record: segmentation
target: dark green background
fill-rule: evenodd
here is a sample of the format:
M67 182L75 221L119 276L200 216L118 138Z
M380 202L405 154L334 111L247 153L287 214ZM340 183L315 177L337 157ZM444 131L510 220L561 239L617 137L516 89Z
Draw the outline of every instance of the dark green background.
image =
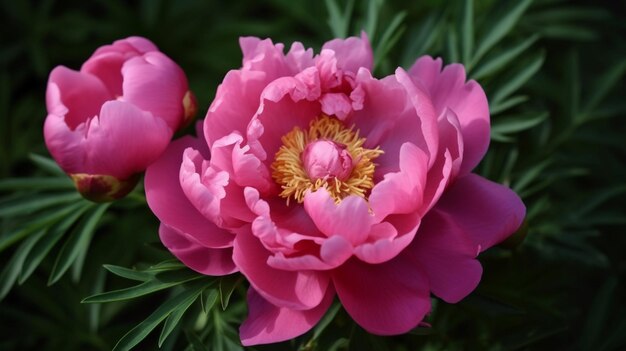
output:
M463 1L397 1L380 2L376 31L370 34L379 55L388 44L394 44L377 62L376 75L389 75L398 64L407 68L419 54L441 55L445 62L472 62L472 55L488 35L501 30L506 35L468 70L471 78L488 62L535 35L536 40L506 65L478 77L491 102L494 135L490 152L476 172L515 188L530 209L526 227L511 240L480 255L485 269L482 283L474 294L454 306L435 300L433 313L427 320L434 328L392 338L368 336L341 311L317 342L318 350L325 350L344 338L341 350L626 350L626 141L626 6L623 1L575 1L535 0L511 28L493 27L521 2L476 0L469 18ZM28 158L29 153L47 155L42 138L47 74L58 64L77 69L98 46L132 35L146 36L185 70L199 102L199 119L204 115L225 72L240 66L239 35L270 37L276 42L300 41L317 51L323 42L333 38L325 2L276 0L268 1L132 1L110 0L86 1L2 1L0 12L0 168L1 178L32 177L43 174ZM160 293L128 303L105 305L96 331L89 328L90 308L78 302L94 291L94 282L105 281L105 290L129 286L129 282L112 277L102 280L104 262L126 266L155 263L170 256L161 248L156 237L157 223L145 206L126 200L115 205L107 214L89 250L82 278L78 283L66 277L49 288L45 284L59 246L55 248L29 280L14 289L0 304L0 350L108 350L128 330L149 315L168 294ZM367 22L368 4L356 1L347 33L356 34ZM194 337L184 332L193 329L194 319L186 318L169 350L183 350ZM245 284L236 289L232 326L236 328L243 311ZM256 348L260 350L294 350L310 339L310 334L292 342ZM0 238L27 219L2 217ZM14 189L0 188L0 208L22 193ZM153 334L136 348L154 350L158 336ZM403 10L400 25L385 41L385 31ZM8 262L16 246L0 251L0 267ZM517 95L525 99L505 110L502 103ZM208 345L212 334L202 336L201 341ZM497 101L508 88L511 93Z

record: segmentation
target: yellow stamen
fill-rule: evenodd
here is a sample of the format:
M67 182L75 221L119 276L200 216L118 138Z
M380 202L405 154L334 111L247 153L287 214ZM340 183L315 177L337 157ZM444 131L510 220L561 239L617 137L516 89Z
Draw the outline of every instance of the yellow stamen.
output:
M338 119L323 115L310 122L309 128L305 132L297 126L281 138L283 144L278 151L272 164L272 176L282 189L280 196L287 199L287 205L293 197L298 203L302 203L307 190L313 191L325 187L337 204L348 195L356 195L366 199L368 191L374 186L373 179L375 168L374 159L384 153L379 147L369 149L362 147L366 139L359 137L359 131L353 131L354 127L346 128ZM301 155L308 143L316 140L328 140L345 145L353 160L353 168L349 177L343 181L334 177L312 180L305 171Z

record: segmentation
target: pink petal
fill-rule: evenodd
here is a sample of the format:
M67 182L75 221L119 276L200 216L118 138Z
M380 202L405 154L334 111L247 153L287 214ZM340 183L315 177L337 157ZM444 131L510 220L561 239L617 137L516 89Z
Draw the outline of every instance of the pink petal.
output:
M137 36L132 36L124 39L116 40L112 45L105 45L98 48L94 53L90 59L105 53L120 53L127 57L137 56L151 51L158 51L158 48L149 40L145 38Z
M123 99L146 111L150 111L156 116L164 119L172 130L177 130L183 121L184 113L183 99L188 89L187 79L180 67L166 56L159 52L149 52L140 57L135 57L125 62L122 68L123 82Z
M424 130L424 126L430 126L430 118L434 121L435 117L429 105L428 99L424 99L423 104L419 111L415 108L413 100L418 99L408 96L406 87L401 84L395 76L389 76L380 80L374 79L368 71L361 69L357 75L355 84L362 89L364 97L363 108L355 112L346 119L346 125L354 124L362 136L366 138L365 147L370 148L380 147L385 153L375 159L376 165L375 181L380 181L384 174L399 171L399 158L401 145L407 142L414 144L426 152L430 150L431 145L437 145L438 134L431 133L430 128Z
M295 338L305 333L317 324L328 308L333 301L334 293L330 288L319 305L307 310L295 310L283 307L277 307L266 300L251 287L248 291L248 305L249 309L248 316L242 324L240 328L240 335L243 346L248 346L262 344L274 343Z
M145 186L148 205L161 222L193 237L204 246L214 248L220 248L231 247L234 237L231 233L217 227L210 221L199 213L184 194L179 181L179 173L183 152L187 147L202 148L203 140L186 136L172 142L160 158L147 169L145 177Z
M424 201L421 213L425 213L436 204L439 198L446 188L457 176L461 169L464 146L459 124L457 117L452 110L446 109L439 118L438 122L440 134L440 140L439 149L435 163L428 173L428 182L424 192Z
M519 228L525 216L525 207L519 196L510 189L500 184L493 182L474 174L469 174L457 179L455 183L446 191L434 208L448 214L465 234L483 251L505 239Z
M44 138L47 148L52 156L62 169L68 174L83 173L87 171L87 166L85 161L86 157L86 151L83 145L83 134L81 131L85 129L85 125L80 126L77 130L71 130L65 122L64 117L52 114L49 114L46 118L44 124ZM47 91L50 92L50 86Z
M102 81L107 88L111 96L118 97L123 96L123 91L122 87L123 83L123 79L121 71L123 65L126 60L125 56L121 53L117 52L104 52L91 58L84 63L81 68L81 72L92 74Z
M387 222L383 222L375 226L377 231L376 235L380 236L382 231L385 237L372 242L364 243L355 248L354 253L359 259L365 262L373 264L379 264L390 260L399 254L405 247L409 245L414 236L414 232L399 236L397 235L397 231L392 225Z
M489 144L490 136L489 106L484 92L480 85L472 80L466 83L465 69L459 64L446 65L441 71L442 64L441 59L434 59L428 56L424 56L417 60L409 71L411 78L430 93L437 115L439 115L447 108L451 109L457 116L460 122L464 143L463 164L461 168L461 174L465 174L471 171L479 162L485 154Z
M309 48L310 49L305 49L303 45L299 42L294 42L286 56L286 61L289 66L293 72L300 72L314 65L313 50Z
M277 190L276 184L271 177L268 168L253 154L249 152L249 146L242 146L243 138L240 134L234 132L219 139L211 145L212 156L211 161L211 165L217 169L228 172L230 176L238 186L243 188L248 186L259 190L262 194L267 195L271 192Z
M352 255L354 250L352 244L342 237L337 235L321 241L319 257L312 254L306 254L298 256L285 256L281 251L268 258L268 265L274 268L290 271L313 270L329 270L339 266L349 259Z
M267 75L262 72L254 71L230 70L217 90L215 98L210 106L206 116L204 132L208 144L211 145L217 140L233 132L237 132L241 135L245 135L249 123L259 106L259 99L261 92L268 82Z
M419 229L414 241L406 250L406 255L412 255L421 265L428 276L432 292L447 302L452 303L458 302L475 289L481 279L482 268L479 262L475 258L478 252L478 247L455 222L455 218L448 214L433 210L428 213Z
M50 74L46 96L46 103L49 114L53 114L59 116L64 116L65 122L73 131L78 125L99 114L103 103L112 98L103 83L94 76L69 69L63 66L56 66Z
M332 279L341 303L353 319L368 332L380 335L389 335L405 333L418 325L430 310L430 301L428 279L417 264L400 255L396 259L380 264L370 265L354 259L350 260L333 272Z
M409 143L403 143L400 149L399 156L399 172L385 174L384 179L374 186L369 197L369 201L375 217L378 222L382 221L388 214L396 214L409 213L415 211L421 206L422 202L423 194L426 183L426 175L428 171L428 157L425 152L413 144Z
M159 235L162 242L174 256L175 256L188 267L200 273L215 276L227 275L236 272L237 268L232 261L232 248L217 249L209 248L200 244L191 236L175 229L162 223L159 228Z
M370 215L367 202L363 198L353 195L346 197L337 205L324 187L314 192L310 192L305 195L304 204L304 208L320 231L330 237L337 235L346 239L354 245L357 245L365 241L373 223L373 216Z
M250 233L241 233L236 236L234 245L233 258L234 262L250 283L265 299L277 306L301 310L311 309L320 304L328 290L329 278L325 273L313 271L299 271L295 272L280 270L270 267L267 263L270 252L265 249L257 237Z
M276 80L267 86L261 96L261 105L249 125L247 133L248 143L253 154L267 163L271 163L276 153L282 144L281 138L287 133L297 126L304 130L308 128L310 121L320 115L320 105L315 101L309 101L305 98L311 89L295 78L285 77Z
M362 32L360 38L356 37L350 37L346 39L335 39L328 42L323 45L322 50L326 49L334 51L338 68L346 71L355 72L355 73L362 67L371 71L373 62L373 53L366 33Z
M99 118L93 118L89 123L85 132L84 146L86 150L87 157L86 161L88 173L112 175L120 179L125 179L133 174L142 172L153 162L157 159L166 148L172 136L172 131L161 119L155 118L148 112L142 111L130 104L118 101L109 101L103 105Z

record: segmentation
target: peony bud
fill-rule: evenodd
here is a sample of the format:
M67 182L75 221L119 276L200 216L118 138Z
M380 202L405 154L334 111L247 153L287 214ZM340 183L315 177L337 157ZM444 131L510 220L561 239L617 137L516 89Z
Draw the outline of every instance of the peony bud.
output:
M100 48L84 63L80 71L75 71L62 66L56 67L50 74L46 95L48 115L44 125L44 136L47 147L53 157L63 170L71 176L81 194L86 198L96 201L110 201L125 195L137 184L138 174L144 171L166 148L174 132L189 123L197 109L195 99L188 88L187 80L181 68L161 52L149 40L139 37L131 37Z

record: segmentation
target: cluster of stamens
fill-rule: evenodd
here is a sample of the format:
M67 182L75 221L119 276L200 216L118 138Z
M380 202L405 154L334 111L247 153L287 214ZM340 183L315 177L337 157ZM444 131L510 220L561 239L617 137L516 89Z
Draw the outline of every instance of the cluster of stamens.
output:
M311 122L307 130L296 127L282 137L283 144L275 155L275 159L271 166L273 179L280 185L282 190L280 196L287 199L287 205L293 198L299 203L304 202L304 197L307 191L314 191L321 188L326 188L337 204L349 194L366 198L368 192L374 185L373 179L375 168L374 160L384 152L378 148L368 149L363 147L366 139L359 136L359 130L354 131L354 127L346 128L342 122L335 118L323 115Z

